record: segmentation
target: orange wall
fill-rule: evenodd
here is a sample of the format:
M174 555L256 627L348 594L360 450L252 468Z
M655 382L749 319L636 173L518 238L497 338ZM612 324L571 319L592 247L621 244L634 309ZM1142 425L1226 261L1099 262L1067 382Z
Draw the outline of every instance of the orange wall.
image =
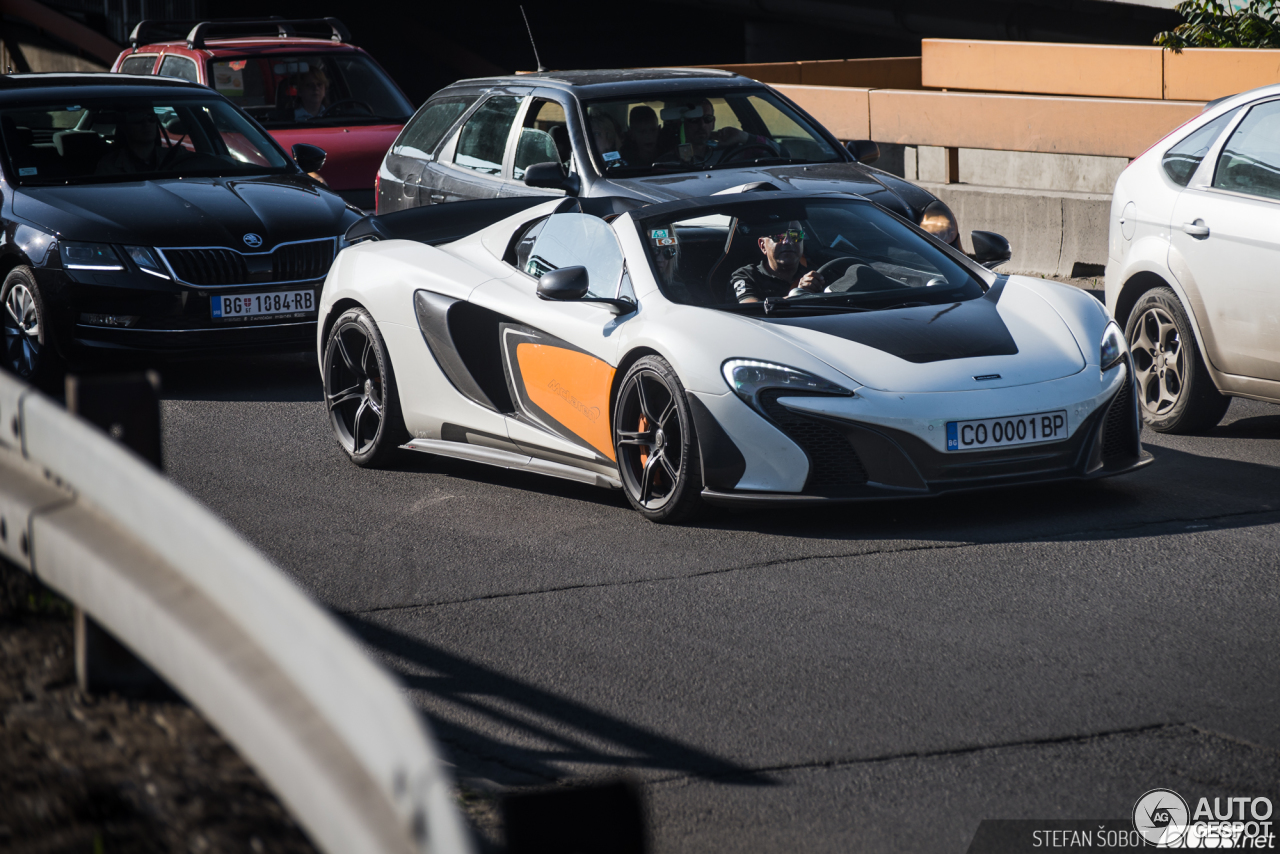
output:
M1184 49L1181 54L1165 50L1164 61L1164 97L1168 99L1191 100L1209 100L1263 86L1280 82L1280 50L1230 49Z
M924 87L999 92L1034 93L1117 98L1163 99L1162 48L1041 43L925 39L922 43L922 82Z
M900 57L890 58L740 64L705 66L730 71L770 84L793 84L854 87L913 89L921 88L921 57Z

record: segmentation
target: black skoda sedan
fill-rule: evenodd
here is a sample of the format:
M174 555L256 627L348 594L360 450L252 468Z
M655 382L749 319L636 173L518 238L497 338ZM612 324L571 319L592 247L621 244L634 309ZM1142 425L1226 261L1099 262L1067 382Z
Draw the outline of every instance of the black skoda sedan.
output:
M4 342L2 367L33 382L54 375L64 363L98 364L104 357L129 353L170 354L305 349L314 343L317 296L344 232L361 214L306 173L318 170L325 154L313 146L294 146L294 160L252 119L216 91L182 81L109 74L0 75L0 191L2 195L0 247Z
M378 179L377 213L458 200L535 195L623 196L649 203L704 196L746 186L816 192L839 190L859 194L918 225L946 243L959 246L956 218L943 202L923 188L869 165L879 157L878 147L871 141L839 142L833 134L786 97L765 84L729 72L705 69L631 69L558 71L458 81L435 94L415 113L385 157Z

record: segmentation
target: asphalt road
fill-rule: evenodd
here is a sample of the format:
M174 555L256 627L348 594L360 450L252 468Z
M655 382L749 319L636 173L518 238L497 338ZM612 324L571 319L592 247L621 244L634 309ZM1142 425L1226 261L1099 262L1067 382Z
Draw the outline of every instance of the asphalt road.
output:
M1128 819L1139 795L1158 786L1187 798L1267 795L1280 804L1280 407L1238 400L1211 436L1143 436L1157 463L1136 475L1098 482L824 510L720 512L692 527L656 527L630 511L620 493L412 453L391 470L366 471L349 464L328 432L315 364L304 356L169 367L163 408L166 461L170 474L349 622L425 711L463 781L473 786L530 786L568 779L629 775L644 785L655 852L964 851L982 818Z

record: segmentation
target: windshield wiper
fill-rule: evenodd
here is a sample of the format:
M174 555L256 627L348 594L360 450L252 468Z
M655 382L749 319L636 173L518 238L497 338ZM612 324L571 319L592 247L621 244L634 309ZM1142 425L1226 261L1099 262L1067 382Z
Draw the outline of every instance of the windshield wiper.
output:
M772 165L778 165L808 162L801 159L779 156L777 157L768 157L751 160L730 161L719 163L711 167L711 169L738 168L749 166Z
M769 297L763 301L763 309L766 316L781 310L795 310L814 311L822 313L843 312L865 312L873 309L863 307L846 305L833 305L816 299L812 297L793 298Z

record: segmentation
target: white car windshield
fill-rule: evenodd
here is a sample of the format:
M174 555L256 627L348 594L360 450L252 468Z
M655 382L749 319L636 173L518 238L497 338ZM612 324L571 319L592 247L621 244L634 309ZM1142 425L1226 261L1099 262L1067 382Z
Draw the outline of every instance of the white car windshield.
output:
M767 90L745 91L695 91L633 96L627 99L593 102L586 104L591 133L589 138L598 167L613 178L770 164L839 162L842 158L835 148L802 117Z
M783 309L792 312L862 311L914 305L947 304L977 298L985 292L985 284L950 249L869 202L844 197L779 198L770 193L751 193L730 197L722 204L693 208L678 204L676 213L639 218L637 222L656 279L666 298L678 303L748 311Z

